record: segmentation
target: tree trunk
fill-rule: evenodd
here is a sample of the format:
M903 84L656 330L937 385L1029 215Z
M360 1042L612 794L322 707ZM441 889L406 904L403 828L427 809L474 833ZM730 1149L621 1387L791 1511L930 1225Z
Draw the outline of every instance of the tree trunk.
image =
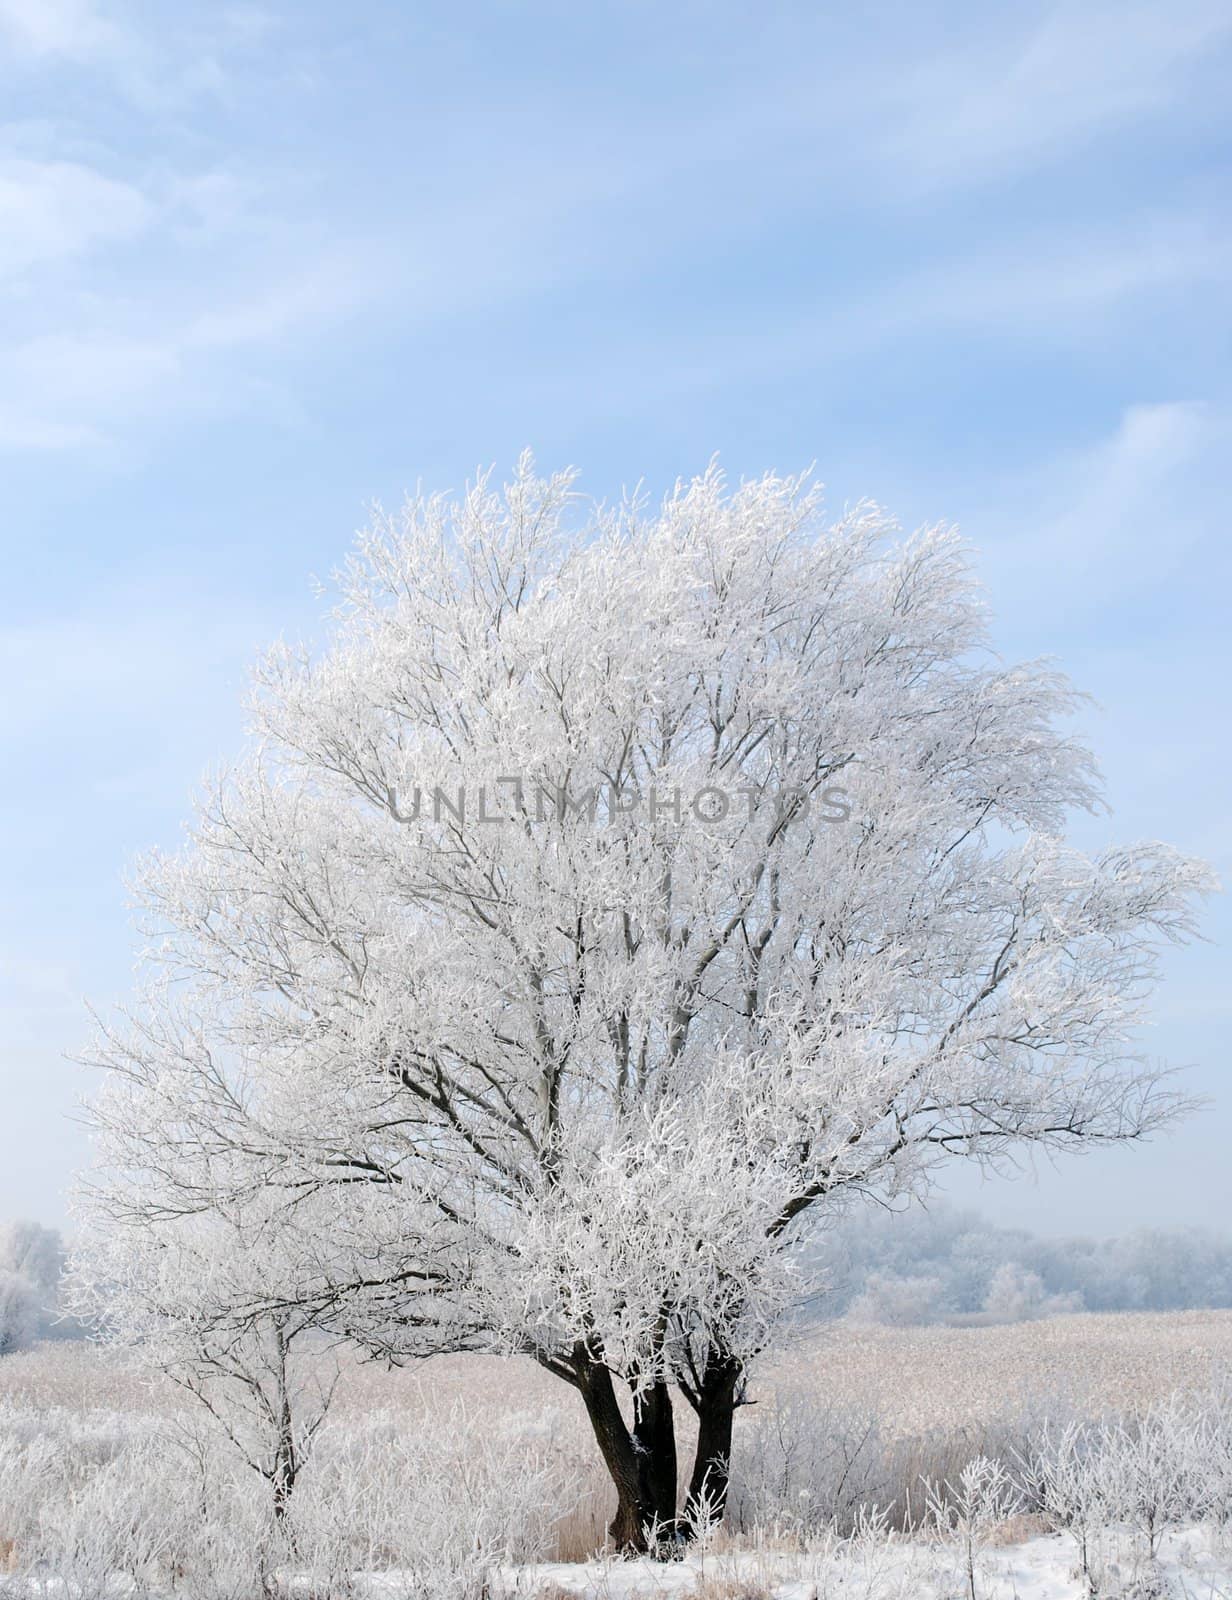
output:
M689 1398L698 1416L699 1429L696 1454L685 1504L684 1521L695 1535L721 1520L725 1510L729 1483L733 1425L739 1382L743 1372L742 1362L729 1356L713 1355L708 1361L696 1393Z
M610 1371L585 1353L575 1356L574 1367L578 1375L578 1384L598 1446L617 1493L617 1511L608 1531L613 1544L620 1552L643 1553L648 1549L647 1530L654 1520L654 1508L646 1496L644 1479L633 1437L621 1413Z
M288 1367L288 1342L283 1324L276 1320L274 1326L274 1395L265 1402L274 1417L276 1434L272 1475L273 1501L275 1518L278 1526L284 1526L300 1465L297 1451Z
M289 1407L284 1407L284 1412L281 1419L271 1478L273 1494L273 1506L276 1523L284 1527L298 1472L298 1463Z
M660 1539L674 1540L676 1534L677 1482L677 1456L671 1395L667 1383L659 1382L634 1398L633 1444L638 1463L642 1497L651 1510Z

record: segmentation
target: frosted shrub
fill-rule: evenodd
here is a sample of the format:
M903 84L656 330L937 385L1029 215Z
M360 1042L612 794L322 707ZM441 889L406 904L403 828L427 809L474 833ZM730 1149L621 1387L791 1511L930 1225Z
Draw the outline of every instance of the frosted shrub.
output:
M1204 1445L1207 1469L1207 1515L1225 1538L1232 1533L1232 1376L1226 1374L1211 1390L1208 1403L1203 1407L1205 1426Z
M963 1468L977 1455L1000 1461L1007 1469L1028 1456L1033 1418L1018 1409L980 1422L908 1432L895 1427L893 1418L870 1398L864 1405L830 1403L816 1393L816 1380L804 1376L789 1382L781 1380L753 1406L741 1412L728 1516L729 1526L741 1533L765 1527L802 1536L831 1528L846 1536L862 1512L880 1507L896 1530L908 1532L929 1519L923 1485L957 1483Z
M39 1302L36 1288L26 1277L18 1273L0 1268L0 1358L28 1348L36 1339L39 1317Z
M944 1285L939 1278L930 1276L898 1276L888 1273L872 1273L865 1289L851 1304L848 1315L853 1322L881 1324L898 1327L922 1325L937 1321Z
M1206 1396L1175 1396L1139 1416L1041 1430L1022 1461L1021 1478L1027 1497L1056 1526L1068 1530L1076 1544L1082 1575L1090 1593L1097 1593L1101 1580L1100 1546L1108 1529L1127 1527L1140 1537L1147 1560L1155 1559L1164 1532L1208 1518L1221 1522L1227 1515L1232 1439L1218 1389Z
M67 1582L85 1598L119 1587L128 1593L146 1594L185 1584L197 1600L236 1600L251 1594L265 1530L260 1505L244 1475L238 1476L216 1442L163 1419L0 1406L0 1539L11 1545L16 1572L8 1593L40 1588L49 1575Z
M114 1589L143 1594L163 1592L176 1572L188 1566L186 1545L197 1523L180 1471L169 1461L165 1440L138 1437L115 1458L81 1475L65 1472L49 1484L38 1510L37 1527L17 1552L28 1572L51 1573L84 1595L102 1594Z
M563 1474L512 1428L493 1431L475 1426L464 1407L456 1406L425 1419L412 1431L391 1413L378 1414L358 1424L327 1427L291 1501L288 1531L293 1563L310 1571L322 1593L344 1592L355 1571L396 1570L398 1593L435 1600L466 1600L483 1592L486 1574L494 1563L531 1561L545 1556L562 1506L568 1504Z
M939 1532L953 1540L961 1556L965 1584L971 1600L977 1600L976 1573L978 1559L996 1526L1021 1506L1021 1491L1002 1462L984 1456L976 1456L965 1465L955 1481L926 1486L926 1503L931 1517Z
M1119 1514L1118 1492L1110 1471L1112 1457L1106 1449L1107 1430L1072 1421L1061 1428L1045 1427L1032 1442L1029 1455L1022 1460L1021 1480L1030 1503L1040 1511L1054 1527L1067 1531L1075 1542L1082 1577L1090 1595L1097 1593L1100 1571L1098 1556L1099 1535Z
M528 1391L525 1411L504 1410L506 1394L488 1394L485 1406L442 1403L438 1381L425 1382L414 1408L330 1412L280 1520L268 1484L200 1408L177 1414L105 1411L0 1401L0 1572L12 1553L13 1571L0 1580L4 1600L44 1600L52 1592L82 1600L174 1600L362 1600L377 1591L398 1600L479 1600L495 1569L556 1555L564 1516L594 1485L583 1472L582 1418L545 1408ZM1232 1436L1228 1386L1176 1396L1135 1417L1050 1424L1027 1435L1023 1419L902 1437L874 1411L826 1405L807 1381L780 1387L740 1413L739 1468L729 1500L730 1529L765 1552L814 1559L819 1594L899 1596L955 1592L955 1559L968 1600L980 1600L985 1553L1003 1520L1022 1507L1040 1512L1075 1541L1086 1590L1100 1595L1132 1541L1135 1568L1152 1567L1164 1535L1206 1519L1225 1530L1229 1518ZM920 1475L926 1478L928 1520L945 1542L931 1551L937 1584L915 1560L928 1544L892 1535L895 1528L920 1529ZM712 1529L706 1563L724 1558L724 1535Z
M821 1403L807 1386L781 1387L744 1414L729 1501L729 1520L739 1530L770 1526L803 1534L833 1525L847 1533L862 1507L894 1500L892 1455L875 1414Z
M43 1594L51 1578L85 1600L117 1593L140 1596L180 1592L194 1600L242 1600L289 1590L325 1597L352 1593L359 1571L391 1571L394 1592L419 1600L469 1600L482 1592L487 1570L496 1561L523 1561L544 1555L561 1505L569 1503L562 1477L511 1428L492 1437L475 1428L461 1409L439 1412L408 1431L406 1420L384 1415L324 1431L282 1520L275 1518L269 1492L236 1450L192 1413L169 1419L46 1411L0 1406L0 1548L14 1552L5 1597Z
M1204 1515L1210 1504L1211 1477L1204 1421L1190 1405L1173 1401L1153 1410L1137 1422L1117 1423L1104 1442L1110 1495L1121 1515L1143 1538L1149 1558L1155 1556L1161 1534L1168 1528Z

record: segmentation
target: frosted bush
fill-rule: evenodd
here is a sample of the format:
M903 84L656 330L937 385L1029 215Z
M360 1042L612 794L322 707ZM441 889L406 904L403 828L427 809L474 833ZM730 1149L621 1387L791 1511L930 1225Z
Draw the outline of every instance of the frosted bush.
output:
M1021 1460L1020 1479L1029 1502L1044 1514L1053 1527L1067 1531L1074 1540L1082 1578L1090 1594L1096 1594L1101 1572L1099 1549L1100 1533L1115 1520L1121 1509L1108 1467L1111 1460L1103 1447L1107 1431L1086 1423L1071 1422L1059 1428L1045 1427L1031 1443L1029 1454Z
M37 1289L24 1275L0 1268L0 1358L28 1348L37 1336L39 1317L39 1301Z
M420 1600L469 1600L480 1593L493 1562L530 1560L544 1554L567 1494L562 1475L510 1428L490 1438L457 1406L427 1417L415 1429L390 1413L322 1430L319 1445L297 1486L286 1517L276 1518L267 1485L193 1412L172 1419L35 1410L0 1404L0 1550L11 1550L15 1570L5 1586L6 1598L43 1594L52 1577L86 1600L115 1593L162 1596L177 1589L195 1600L244 1600L286 1589L322 1597L350 1594L360 1572L389 1571L394 1592Z
M0 1407L0 1538L12 1546L17 1571L8 1593L40 1588L49 1575L68 1582L84 1597L119 1588L131 1593L161 1592L182 1581L190 1583L195 1600L236 1600L250 1593L265 1530L260 1504L216 1441L201 1436L189 1425L147 1417L23 1408L8 1404Z
M413 1386L417 1404L330 1412L281 1521L273 1515L271 1490L202 1412L82 1410L0 1398L0 1573L12 1544L16 1571L0 1578L4 1600L32 1600L57 1590L83 1600L108 1600L112 1594L155 1600L361 1600L369 1592L421 1600L478 1600L492 1571L556 1554L563 1510L593 1489L580 1419L567 1409L541 1410L538 1390L518 1391L524 1411L509 1409L510 1394L494 1390L467 1404L442 1398L443 1381L424 1379ZM918 1547L926 1478L932 1524L946 1536L937 1554L952 1594L956 1554L968 1596L977 1591L1002 1519L1023 1505L1073 1537L1088 1592L1105 1593L1129 1554L1135 1575L1150 1580L1164 1538L1205 1519L1226 1538L1232 1499L1232 1414L1228 1384L1180 1392L1132 1416L1054 1422L1028 1433L1022 1416L909 1436L898 1433L874 1407L826 1403L814 1375L769 1389L741 1412L728 1525L746 1546L838 1549L846 1576L865 1570L885 1583L908 1542L887 1539L893 1529L913 1529ZM904 1594L916 1599L922 1580L903 1571Z
M461 1600L482 1593L486 1573L495 1562L524 1562L543 1557L567 1496L562 1472L509 1427L491 1432L477 1426L463 1406L455 1406L429 1418L412 1432L393 1413L379 1414L355 1425L326 1427L292 1499L287 1534L294 1564L307 1568L328 1593L343 1589L353 1572L395 1569L400 1593Z
M1206 1455L1208 1487L1208 1516L1226 1540L1232 1532L1232 1376L1224 1376L1211 1390L1208 1404L1203 1407L1205 1426L1204 1450Z
M1128 1529L1138 1537L1147 1562L1154 1562L1164 1533L1208 1518L1221 1525L1228 1516L1232 1431L1226 1411L1226 1385L1204 1394L1177 1394L1136 1417L1113 1418L1040 1431L1021 1463L1020 1480L1031 1503L1074 1538L1083 1578L1091 1595L1099 1592L1105 1571L1104 1552L1109 1530Z
M735 1457L736 1467L729 1495L729 1522L741 1532L768 1526L803 1534L834 1526L844 1532L851 1531L863 1507L887 1506L897 1497L896 1464L901 1452L885 1435L876 1414L824 1403L806 1385L782 1386L743 1414Z
M1101 1442L1112 1507L1143 1537L1149 1558L1155 1556L1161 1534L1169 1528L1205 1515L1211 1508L1211 1475L1204 1418L1191 1405L1171 1400L1137 1421L1115 1423Z
M938 1277L898 1276L886 1273L870 1274L865 1290L851 1304L848 1314L853 1322L877 1323L893 1326L917 1326L937 1320L944 1286Z
M1080 1311L1084 1302L1079 1292L1049 1295L1039 1274L1013 1262L1005 1262L993 1275L982 1308L996 1321L1017 1322L1039 1317Z
M964 1581L970 1600L977 1600L977 1568L980 1557L997 1525L1019 1508L1022 1492L1002 1462L983 1456L976 1456L963 1467L956 1480L926 1486L926 1504L935 1527L944 1537L952 1539L960 1555Z

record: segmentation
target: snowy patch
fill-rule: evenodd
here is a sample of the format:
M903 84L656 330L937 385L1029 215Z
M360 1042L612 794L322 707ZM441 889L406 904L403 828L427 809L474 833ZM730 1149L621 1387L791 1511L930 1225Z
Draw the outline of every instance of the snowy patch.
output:
M890 1538L878 1541L827 1542L805 1551L742 1550L699 1556L671 1564L649 1560L552 1563L497 1571L490 1586L494 1600L651 1600L674 1596L697 1596L701 1600L948 1600L970 1595L965 1574L951 1552L936 1545ZM1166 1537L1155 1562L1146 1557L1128 1534L1116 1539L1099 1593L1111 1600L1228 1600L1232 1595L1232 1552L1218 1550L1210 1533L1194 1527ZM1052 1534L981 1555L976 1572L975 1600L1087 1600L1089 1593L1077 1565L1071 1539Z

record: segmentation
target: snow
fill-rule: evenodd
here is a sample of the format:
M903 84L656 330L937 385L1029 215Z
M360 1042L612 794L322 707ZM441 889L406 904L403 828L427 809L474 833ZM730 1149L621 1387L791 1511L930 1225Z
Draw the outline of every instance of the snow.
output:
M490 1600L668 1600L696 1595L707 1600L959 1600L970 1593L960 1557L953 1547L886 1536L824 1541L807 1550L730 1549L693 1555L679 1561L596 1559L586 1562L552 1562L494 1569L484 1589ZM1098 1593L1107 1600L1232 1600L1232 1549L1203 1528L1190 1527L1164 1538L1157 1561L1150 1561L1126 1532L1110 1547ZM976 1600L1088 1600L1071 1541L1063 1535L1047 1535L981 1554L976 1565ZM421 1600L424 1590L409 1573L394 1570L353 1574L344 1589L358 1600ZM52 1575L20 1579L0 1573L0 1595L82 1596L81 1585ZM290 1597L322 1592L309 1574L274 1574L276 1590ZM107 1589L119 1597L136 1592L133 1580L116 1574Z
M704 1595L714 1600L824 1600L860 1596L862 1600L949 1600L969 1592L957 1553L940 1545L889 1539L834 1544L809 1551L740 1550L691 1557L679 1562L595 1560L583 1563L549 1563L497 1571L490 1587L495 1600L534 1600L541 1596L576 1596L580 1600L658 1600L662 1597ZM1100 1595L1185 1600L1232 1600L1232 1550L1218 1551L1210 1533L1193 1527L1165 1538L1157 1561L1150 1563L1125 1535L1106 1567ZM976 1565L977 1600L1088 1600L1071 1539L1050 1534L982 1554Z

